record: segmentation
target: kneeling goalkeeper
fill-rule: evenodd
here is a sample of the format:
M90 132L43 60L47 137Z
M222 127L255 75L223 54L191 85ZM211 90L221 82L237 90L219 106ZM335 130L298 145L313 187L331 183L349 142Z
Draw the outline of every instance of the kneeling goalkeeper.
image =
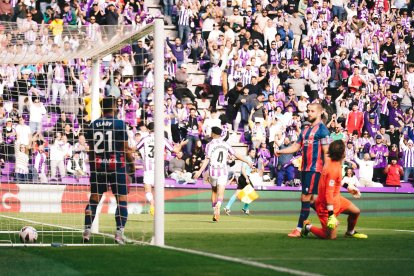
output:
M308 220L304 222L304 226L302 230L302 236L306 236L310 232L322 239L336 239L337 235L337 229L338 221L336 217L341 213L348 214L348 221L347 232L345 233L345 237L356 238L367 238L367 235L355 231L355 227L360 213L360 209L347 199L340 195L340 189L342 185L349 190L347 191L352 194L354 198L359 198L361 194L358 188L351 184L342 183L342 162L345 157L345 144L341 139L333 142L329 145L328 154L330 158L325 164L323 169L318 188L318 196L315 202L316 211L322 226L322 228L318 228L312 225Z

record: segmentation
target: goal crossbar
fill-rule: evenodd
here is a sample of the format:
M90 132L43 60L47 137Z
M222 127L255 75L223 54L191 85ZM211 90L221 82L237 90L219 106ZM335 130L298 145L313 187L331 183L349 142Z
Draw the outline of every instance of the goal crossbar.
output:
M124 26L100 26L94 31L98 34L93 35L91 30L84 26L73 28L69 26L63 26L62 32L58 35L48 32L42 40L53 40L56 47L51 50L42 49L43 45L39 45L41 41L31 41L23 38L6 46L1 46L0 57L0 64L29 64L48 63L79 58L84 58L99 59L109 54L120 50L133 41L136 41L145 37L149 34L154 32L154 24L149 24L142 28L137 29L130 25ZM73 39L85 40L75 51L66 51L62 44ZM19 29L18 23L0 22L4 29L5 33L12 33ZM49 30L48 25L39 25L39 30ZM25 31L24 35L28 34Z

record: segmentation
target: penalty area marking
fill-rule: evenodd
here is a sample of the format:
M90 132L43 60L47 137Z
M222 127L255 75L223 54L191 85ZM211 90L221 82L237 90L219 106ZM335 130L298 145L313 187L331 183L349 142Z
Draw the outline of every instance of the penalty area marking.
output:
M318 274L289 268L285 267L270 265L254 261L232 257L211 253L200 251L189 249L170 246L163 246L160 248L164 248L177 251L213 258L241 264L255 267L267 269L279 272L288 273L288 274L304 276L320 276L323 274Z

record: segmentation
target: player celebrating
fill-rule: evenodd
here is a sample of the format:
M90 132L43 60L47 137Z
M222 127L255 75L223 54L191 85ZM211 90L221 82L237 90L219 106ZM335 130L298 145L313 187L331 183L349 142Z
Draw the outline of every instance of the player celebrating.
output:
M218 221L220 216L220 211L224 196L225 186L228 180L228 168L227 163L229 154L246 163L251 167L254 165L238 153L226 142L221 139L222 131L219 127L212 127L212 140L206 146L206 157L201 166L200 170L194 174L194 179L198 179L201 174L210 163L209 170L209 181L212 186L212 194L211 199L214 212L213 221Z
M336 217L342 213L348 214L348 227L344 237L359 238L367 238L367 235L354 231L360 212L359 208L355 206L352 202L340 195L340 189L343 185L356 198L360 197L360 191L352 184L344 183L342 184L342 162L345 157L345 144L341 139L333 142L329 145L328 154L330 158L324 166L318 190L318 196L315 202L316 210L322 226L322 228L313 227L308 220L304 222L304 227L302 230L302 235L305 236L310 232L322 239L336 239L338 221Z
M110 183L111 189L117 200L117 207L115 215L116 227L115 241L119 244L125 244L124 229L128 218L127 201L128 167L134 165L132 151L128 145L127 129L125 123L115 117L116 107L116 102L114 97L103 98L102 105L103 117L92 122L86 133L86 138L89 144L89 159L91 171L90 180L90 185L91 193L88 204L85 210L85 229L83 235L83 241L86 242L90 241L92 223L95 217L97 207L104 192L106 192Z
M152 192L152 187L154 184L154 174L155 176L154 167L155 167L154 154L155 141L154 132L154 123L150 122L147 127L150 132L150 134L140 140L136 147L137 150L140 151L142 157L144 161L144 179L143 177L145 196L150 204L150 209L149 211L151 215L154 215L154 198ZM182 149L180 143L173 147L173 146L165 137L165 148L170 151L177 153Z
M302 170L301 179L302 185L301 206L301 210L297 226L288 236L292 238L300 238L303 225L303 223L308 217L310 212L311 202L313 199L313 194L316 194L318 190L318 184L321 172L322 172L324 162L327 158L326 154L330 140L330 135L329 131L321 120L322 108L321 104L313 103L308 105L308 121L310 122L310 126L304 129L299 136L297 141L287 148L282 149L275 152L277 156L296 152L300 150L302 151Z

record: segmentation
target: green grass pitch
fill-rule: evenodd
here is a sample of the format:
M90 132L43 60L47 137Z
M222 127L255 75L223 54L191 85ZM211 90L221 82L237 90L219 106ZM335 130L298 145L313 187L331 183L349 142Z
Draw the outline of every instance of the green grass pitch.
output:
M284 268L325 275L410 275L414 268L414 218L409 216L361 216L358 225L358 230L369 235L368 240L357 240L342 238L347 217L340 215L339 238L334 241L324 241L311 237L304 239L289 239L286 234L296 225L297 215L281 216L264 216L260 215L244 216L237 212L235 207L232 216L222 216L220 223L211 223L211 215L181 214L166 215L165 236L167 245L224 255ZM1 275L26 275L29 270L31 275L128 275L132 274L171 275L276 275L276 271L202 256L149 246L135 245L108 247L36 247L16 248L6 247L0 248ZM148 215L134 215L128 223L127 235L146 240L151 236L152 220ZM53 237L64 242L79 242L81 233L66 234L55 233L54 235L40 233L44 242L50 242ZM101 228L110 233L113 226L113 216L101 215ZM95 242L114 243L111 238L96 237ZM0 234L0 240L10 239L10 235ZM42 214L43 223L52 223ZM77 218L72 215L71 220L82 221L81 216ZM7 220L0 217L0 224L5 225ZM317 218L313 214L310 219L318 224ZM42 227L43 230L58 230L52 227ZM36 215L32 213L31 218L35 219Z

